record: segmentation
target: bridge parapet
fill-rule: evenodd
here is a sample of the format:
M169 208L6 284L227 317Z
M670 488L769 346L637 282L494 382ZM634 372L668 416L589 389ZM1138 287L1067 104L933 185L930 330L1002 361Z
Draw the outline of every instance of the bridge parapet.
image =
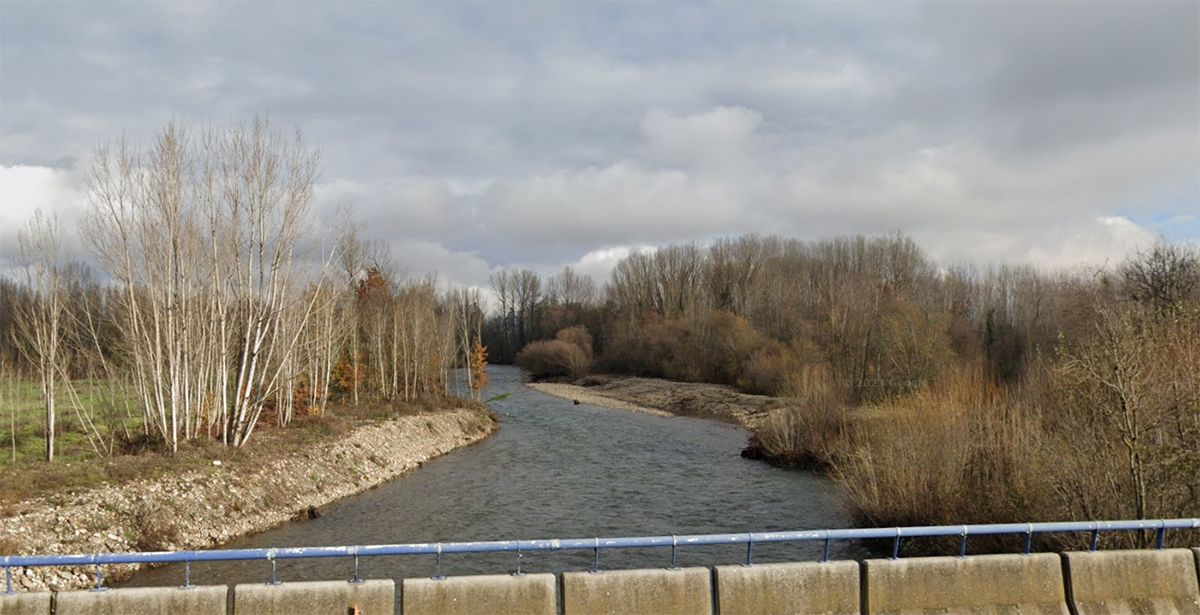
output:
M854 561L815 562L725 566L716 567L714 584L720 615L765 615L769 614L814 615L842 613L858 613L860 609L860 565Z
M470 615L478 613L518 613L526 615L556 615L558 606L556 576L552 574L524 574L520 575L488 575L449 577L444 579L404 579L402 587L402 612L408 615Z
M389 615L394 612L395 596L395 582L390 579L355 582L340 581L238 584L234 587L232 613L250 615L299 615L303 613L317 613L369 615Z
M1050 615L1069 615L1060 559L1056 554L1044 553L1027 555L1019 554L985 555L965 557L929 557L865 561L865 602L861 610L868 615L891 613L974 613L980 615L1007 613Z
M1068 577L1066 585L1078 615L1107 615L1111 613L1177 613L1181 615L1200 615L1200 584L1198 580L1196 555L1187 549L1069 552L1062 555Z
M1012 612L1065 614L1072 598L1077 615L1112 613L1200 615L1200 549L1164 549L1168 531L1200 529L1200 519L885 528L672 536L330 547L75 555L4 556L0 561L5 576L0 597L0 615L104 615L120 613L182 613L186 615L298 615L302 613L454 615L484 611L542 614L585 615L592 613L769 613L969 613ZM439 570L443 553L513 552L519 561L523 551L590 550L598 569L601 549L671 548L671 568L648 570L486 576L403 580L401 610L397 612L395 581L240 584L233 588L215 587L104 589L103 565L183 562L186 587L190 562L246 560L276 560L331 557L351 559L356 580L360 556L437 555ZM12 593L11 573L15 567L85 566L96 571L97 591L58 593ZM752 565L753 547L764 542L824 542L822 562ZM675 569L676 550L707 545L746 545L745 565ZM892 560L826 562L832 540L892 539ZM1092 552L1059 554L1030 554L1033 534L1047 532L1089 532ZM900 541L915 537L961 537L959 557L900 559ZM965 556L970 535L1025 534L1025 554ZM1097 552L1101 532L1152 531L1156 549Z
M186 588L135 588L107 589L103 591L81 591L59 592L55 597L55 615L118 615L132 613L143 615L226 615L229 588L225 586L197 586Z
M708 568L662 569L572 572L562 573L563 615L606 615L620 613L653 613L659 615L712 615L712 594L711 573Z
M53 595L48 592L40 592L19 593L0 594L0 615L49 615L51 611Z

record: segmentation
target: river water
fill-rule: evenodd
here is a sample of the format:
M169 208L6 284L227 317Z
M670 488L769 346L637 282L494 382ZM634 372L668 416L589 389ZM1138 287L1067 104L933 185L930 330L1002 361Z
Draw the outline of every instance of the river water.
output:
M320 518L292 523L235 541L224 548L280 547L552 538L577 538L761 531L848 527L849 520L833 482L813 473L780 469L738 456L748 434L739 427L704 419L658 416L579 405L523 387L518 369L493 365L485 399L501 397L489 403L500 417L500 430L489 439L437 459L396 480L324 508ZM233 584L268 580L268 562L195 563L191 570L193 584ZM434 556L367 558L360 563L365 578L431 577L437 570ZM282 581L349 579L352 563L340 559L280 561L277 574ZM514 572L517 556L510 554L451 554L442 561L445 575ZM601 568L663 567L670 563L670 548L601 551ZM589 553L527 553L522 560L523 569L532 572L590 569L593 555ZM745 547L723 546L680 549L678 565L708 565L744 562ZM821 546L815 545L756 545L755 562L819 559ZM179 585L183 581L183 567L174 565L141 572L123 585ZM834 543L831 557L859 557L859 546Z

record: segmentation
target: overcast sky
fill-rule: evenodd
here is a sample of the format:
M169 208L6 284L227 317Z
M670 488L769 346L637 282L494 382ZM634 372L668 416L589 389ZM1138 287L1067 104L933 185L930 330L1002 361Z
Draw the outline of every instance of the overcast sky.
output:
M388 243L395 258L412 273L436 270L452 282L483 286L491 269L515 264L548 271L571 263L599 276L631 249L752 232L813 239L843 233L907 232L942 263L1017 261L1047 267L1110 260L1155 236L1200 240L1200 2L844 3L268 3L4 2L0 3L0 256L12 252L14 231L34 207L59 211L69 221L83 201L79 175L96 143L125 133L142 142L173 116L195 126L268 114L277 127L299 126L323 153L316 208L321 217L350 204L370 236Z

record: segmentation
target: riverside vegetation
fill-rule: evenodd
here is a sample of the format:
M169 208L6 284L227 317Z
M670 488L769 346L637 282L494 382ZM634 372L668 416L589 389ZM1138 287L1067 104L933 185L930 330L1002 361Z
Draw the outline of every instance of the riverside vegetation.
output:
M448 289L434 277L403 277L383 245L361 240L349 210L318 226L310 210L318 160L317 149L258 120L194 132L177 123L166 126L146 147L120 140L98 148L86 177L87 202L74 233L66 233L56 218L36 211L18 235L19 264L10 276L0 275L0 504L0 517L34 514L75 490L101 488L101 483L151 483L226 462L223 472L254 473L263 466L305 477L307 463L283 467L276 462L336 444L339 434L395 420L416 425L425 417L443 430L395 429L377 433L460 445L495 429L495 420L477 398L487 382L485 351L480 340L484 313L479 292ZM170 506L134 512L132 546L149 546L171 520ZM0 554L27 550L33 537L19 533L0 536ZM73 236L80 238L86 264L63 245ZM454 378L466 378L462 390L474 400L455 396ZM296 512L276 509L269 518Z
M1196 247L1162 241L1110 267L1045 273L1029 267L941 268L905 236L838 238L816 242L753 236L714 242L711 246L681 245L633 255L621 262L602 292L568 270L545 282L528 272L501 272L492 281L506 311L488 320L484 337L501 358L513 358L536 378L596 384L589 371L729 385L745 393L770 394L769 411L752 421L748 453L781 464L821 468L841 482L860 524L889 526L1047 520L1200 516L1200 264ZM698 409L670 408L618 389L617 399L695 415ZM1150 536L1105 536L1108 541L1148 541Z

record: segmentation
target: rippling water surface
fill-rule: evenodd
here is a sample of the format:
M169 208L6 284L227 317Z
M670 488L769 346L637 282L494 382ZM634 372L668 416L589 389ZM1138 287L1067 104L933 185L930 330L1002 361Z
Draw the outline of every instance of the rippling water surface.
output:
M709 420L658 416L572 404L525 388L515 367L491 367L492 384L485 397L508 396L490 403L502 420L500 431L485 441L431 461L422 468L365 493L328 505L319 519L293 523L228 544L226 548L278 547L514 539L601 537L805 529L848 526L849 521L831 481L811 473L783 470L738 456L747 434L741 428ZM268 580L271 567L265 562L193 564L191 582L232 584ZM370 578L431 576L437 571L433 556L369 558L361 561L362 575ZM349 578L352 569L349 560L282 561L277 572L282 581ZM446 555L442 571L448 575L515 571L515 554ZM669 564L670 549L601 551L601 568L658 567ZM592 553L525 553L523 568L531 572L591 568ZM745 547L696 547L679 551L679 565L707 565L745 561ZM819 558L818 545L761 545L754 548L755 562ZM127 585L179 585L183 580L182 566L167 566L138 574ZM833 556L854 556L851 545L834 545Z

